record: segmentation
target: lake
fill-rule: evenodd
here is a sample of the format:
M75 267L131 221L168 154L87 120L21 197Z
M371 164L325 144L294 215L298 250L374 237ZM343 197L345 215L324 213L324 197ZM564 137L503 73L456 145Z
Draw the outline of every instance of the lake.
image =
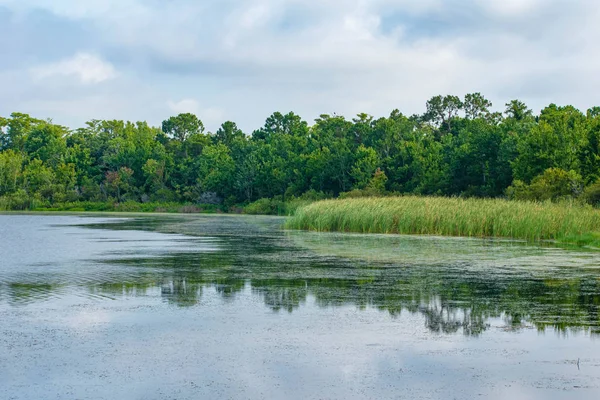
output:
M0 215L0 399L185 399L216 398L331 399L396 398L419 399L600 399L600 252L535 246L515 241L385 235L331 234L283 231L281 217L183 215L142 215Z

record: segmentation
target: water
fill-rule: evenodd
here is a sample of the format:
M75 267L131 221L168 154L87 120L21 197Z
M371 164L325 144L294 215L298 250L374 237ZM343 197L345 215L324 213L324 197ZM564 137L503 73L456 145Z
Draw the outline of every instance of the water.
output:
M595 399L600 397L600 253L532 246L520 242L405 236L326 234L283 231L279 217L183 216L104 217L0 214L0 399L167 399L230 398L343 399L366 398L455 399L487 398L540 399Z

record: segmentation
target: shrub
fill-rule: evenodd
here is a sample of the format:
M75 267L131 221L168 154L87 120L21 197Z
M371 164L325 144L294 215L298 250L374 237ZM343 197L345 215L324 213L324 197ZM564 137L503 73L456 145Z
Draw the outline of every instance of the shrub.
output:
M278 215L283 209L283 202L279 200L273 199L264 198L256 201L247 205L244 209L244 213L254 215Z
M31 209L33 205L37 204L32 197L29 196L25 190L20 189L15 192L11 194L2 197L0 203L0 209L5 210L19 210L19 211Z
M529 186L521 181L517 180L507 190L507 196L512 199L521 200L530 200L541 201L548 200L555 201L576 198L581 195L583 187L583 181L580 175L573 171L567 171L557 168L550 168L540 175L534 178Z
M585 188L582 197L585 202L594 206L600 206L600 179L594 183Z
M141 204L137 202L133 201L126 201L116 205L115 209L116 211L125 212L138 212L142 211L141 208Z

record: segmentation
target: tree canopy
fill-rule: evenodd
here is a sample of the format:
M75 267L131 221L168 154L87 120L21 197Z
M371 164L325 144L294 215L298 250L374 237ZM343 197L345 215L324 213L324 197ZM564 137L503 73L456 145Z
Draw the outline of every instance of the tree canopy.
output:
M244 132L232 121L226 121L214 132L206 132L200 117L188 113L169 117L157 128L143 122L91 120L82 128L71 129L21 113L0 117L0 198L35 199L45 204L81 201L163 201L187 203L213 202L231 204L249 203L262 198L289 198L317 192L321 197L333 197L350 192L378 193L389 192L454 196L507 197L531 199L599 198L588 193L600 184L600 106L582 112L571 106L548 105L537 116L520 100L507 101L503 113L493 111L491 102L479 92L461 97L453 95L436 96L427 101L423 115L406 116L396 109L386 117L375 117L362 113L351 119L336 115L323 114L311 125L296 114L276 112L266 118L265 125L252 132Z

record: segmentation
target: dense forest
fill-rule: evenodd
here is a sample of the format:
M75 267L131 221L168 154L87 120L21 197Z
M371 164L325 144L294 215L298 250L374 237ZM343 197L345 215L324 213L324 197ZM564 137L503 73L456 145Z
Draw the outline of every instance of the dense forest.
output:
M187 204L190 208L212 203L223 210L236 209L257 201L249 210L267 212L275 210L274 205L296 199L311 200L338 196L349 197L390 193L474 197L502 197L532 200L575 200L595 205L600 203L600 106L583 112L571 106L549 105L537 116L520 100L508 102L503 113L491 111L492 103L477 92L461 98L454 96L435 96L427 102L425 114L408 116L395 109L388 117L377 118L361 113L351 120L337 115L322 115L311 125L292 112L285 114L277 112L267 118L264 126L250 133L241 131L233 121L224 122L216 132L207 132L199 118L192 114L182 114L168 118L157 128L146 123L111 120L93 120L74 130L20 113L0 118L0 209L29 209L57 207L62 204L106 204L108 208L121 204Z

